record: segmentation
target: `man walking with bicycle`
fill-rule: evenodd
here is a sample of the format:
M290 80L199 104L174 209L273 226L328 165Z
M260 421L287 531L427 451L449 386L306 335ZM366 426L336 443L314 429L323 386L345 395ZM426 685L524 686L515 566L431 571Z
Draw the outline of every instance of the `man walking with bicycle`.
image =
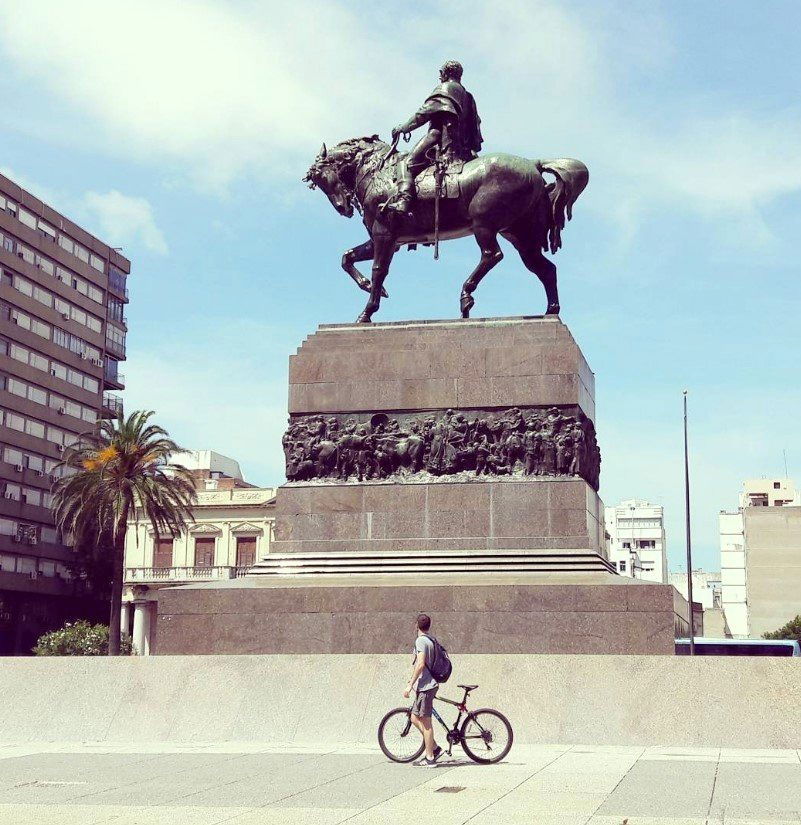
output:
M409 698L412 690L416 691L415 698L411 711L411 721L423 736L425 748L424 755L413 764L423 767L435 767L437 760L442 754L442 748L436 744L431 720L433 704L439 685L432 672L437 655L439 645L428 633L431 623L430 616L421 613L417 618L417 634L414 645L414 659L412 675L403 693L405 698Z

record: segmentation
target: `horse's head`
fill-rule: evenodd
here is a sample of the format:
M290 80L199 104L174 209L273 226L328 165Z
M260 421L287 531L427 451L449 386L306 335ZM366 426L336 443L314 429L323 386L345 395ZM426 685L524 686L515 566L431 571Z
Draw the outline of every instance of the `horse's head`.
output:
M329 154L324 143L320 151L303 179L313 189L318 187L322 190L339 214L349 218L354 215L353 192L343 183L340 172L345 158L337 151L339 147L335 147Z

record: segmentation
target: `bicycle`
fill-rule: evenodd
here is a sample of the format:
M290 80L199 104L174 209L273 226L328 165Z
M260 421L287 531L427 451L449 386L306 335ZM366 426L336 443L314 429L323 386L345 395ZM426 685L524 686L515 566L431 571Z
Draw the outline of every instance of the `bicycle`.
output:
M468 711L466 704L470 692L477 689L479 685L456 685L466 692L461 702L438 696L434 699L455 706L459 712L452 727L448 726L436 709L432 707L432 714L445 729L448 744L447 755L451 756L453 746L459 744L470 759L481 764L491 764L499 762L509 753L513 743L513 730L507 718L498 711L490 708L483 708L473 711ZM425 749L422 736L412 724L410 707L399 707L388 712L379 723L378 740L381 750L390 760L400 763L409 763L420 757ZM462 714L466 715L462 722Z

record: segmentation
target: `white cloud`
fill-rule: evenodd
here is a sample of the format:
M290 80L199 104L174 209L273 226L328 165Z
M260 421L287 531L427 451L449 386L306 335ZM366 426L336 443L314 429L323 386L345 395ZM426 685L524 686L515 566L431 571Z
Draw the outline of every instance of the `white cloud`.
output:
M144 198L125 195L114 189L104 194L90 191L77 198L61 190L49 188L8 167L0 167L0 173L7 177L50 206L83 225L110 244L127 244L136 243L157 254L167 254L168 247L163 234L156 224L151 204Z
M198 184L220 190L237 177L287 178L293 187L322 141L332 142L356 134L383 133L412 112L432 83L440 60L455 56L466 62L466 82L477 94L488 146L531 156L573 155L591 160L593 200L602 211L619 195L647 210L655 204L711 216L740 213L747 222L772 199L801 187L801 120L797 112L729 111L720 104L687 98L645 107L643 92L627 97L633 78L658 77L675 59L671 33L656 11L639 10L634 16L625 3L563 5L552 0L445 2L395 16L380 4L361 5L310 0L258 4L217 0L139 0L135 5L117 0L44 0L37 4L11 0L0 13L0 43L8 60L7 91L23 88L28 106L32 84L49 92L55 104L76 113L72 138L103 152L121 154L187 174ZM33 114L11 105L2 116L8 126L23 129ZM43 99L39 116L51 139L59 139ZM457 16L471 24L454 25Z
M92 215L100 229L102 237L111 244L123 244L139 242L147 249L159 254L167 254L168 247L163 234L156 224L150 203L144 198L125 195L114 189L104 194L90 191L85 193L82 200L85 210Z

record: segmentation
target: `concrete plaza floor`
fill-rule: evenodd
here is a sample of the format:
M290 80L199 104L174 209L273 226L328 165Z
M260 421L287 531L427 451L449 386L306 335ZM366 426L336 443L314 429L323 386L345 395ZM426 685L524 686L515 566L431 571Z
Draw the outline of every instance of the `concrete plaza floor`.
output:
M491 767L470 763L459 750L433 770L389 763L376 748L319 745L261 746L251 744L177 745L51 745L0 745L0 825L134 825L256 825L366 823L432 825L515 825L525 823L558 825L687 825L691 823L801 823L801 751L569 746L515 746L505 762Z

